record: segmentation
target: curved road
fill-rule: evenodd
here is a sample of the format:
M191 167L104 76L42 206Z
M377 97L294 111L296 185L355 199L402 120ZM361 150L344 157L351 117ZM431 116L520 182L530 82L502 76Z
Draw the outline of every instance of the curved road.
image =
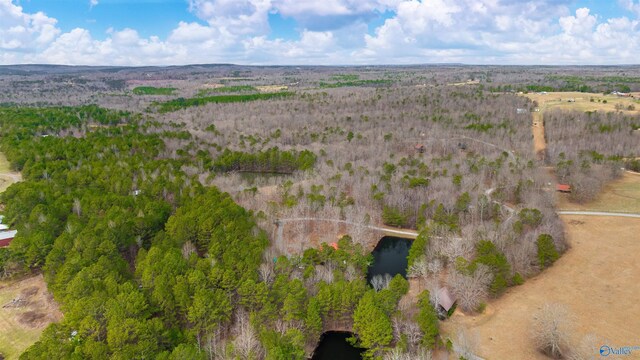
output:
M359 223L336 219L324 218L318 218L307 217L303 218L295 218L277 219L275 222L277 225L288 222L307 221L318 221L339 223L356 226L361 226L370 229L383 232L387 235L399 235L408 238L414 239L418 236L418 232L413 230L407 229L400 230L384 227L379 227L370 225L366 225Z

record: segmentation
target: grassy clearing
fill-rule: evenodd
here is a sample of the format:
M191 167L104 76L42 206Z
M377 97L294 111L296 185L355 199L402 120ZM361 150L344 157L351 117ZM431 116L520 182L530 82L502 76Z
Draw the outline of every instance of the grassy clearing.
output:
M291 96L295 93L292 92L279 92L275 93L263 93L253 94L231 95L211 96L207 97L189 98L180 98L165 102L159 103L158 102L154 103L160 113L170 112L189 107L204 105L208 103L234 103L261 100L266 100L284 98Z
M567 110L611 112L620 111L631 114L636 114L640 113L640 101L633 98L625 97L620 97L616 95L604 95L600 93L564 92L551 92L547 93L529 93L524 95L532 100L537 102L542 111L548 110L554 108Z
M212 88L203 89L199 90L197 96L205 96L210 94L229 93L255 92L259 90L254 86L246 85L239 85L237 86L227 86Z
M46 286L42 274L23 279L8 281L0 281L0 353L8 360L17 359L22 352L38 340L45 327L51 322L60 320L62 316L56 305L51 299L46 290ZM3 307L18 297L26 300L26 304L19 307ZM38 320L34 321L26 320L30 314L39 314Z
M8 161L3 153L0 153L0 193L4 191L12 184L21 180L21 176L20 173L14 172L11 170L9 161Z
M8 173L11 172L10 164L6 157L3 153L0 153L0 174Z
M288 90L288 86L284 85L263 85L262 86L258 86L254 87L259 91L264 93L269 92L275 92L284 91Z
M635 174L625 173L623 177L606 185L603 192L593 201L585 204L580 204L574 203L569 200L567 195L560 195L559 208L567 210L600 211L625 212L640 213L640 175Z
M176 89L175 88L167 87L159 87L143 86L139 86L141 87L137 87L132 90L134 94L139 95L172 95Z

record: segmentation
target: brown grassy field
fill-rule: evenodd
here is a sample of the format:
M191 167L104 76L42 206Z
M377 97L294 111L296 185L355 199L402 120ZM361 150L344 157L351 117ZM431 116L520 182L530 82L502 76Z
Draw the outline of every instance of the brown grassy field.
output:
M616 104L622 106L624 112L632 114L640 113L640 102L637 98L621 97L614 95L604 95L600 93L561 92L550 92L546 94L532 93L523 95L534 101L538 101L541 112L553 108L583 111L597 111L608 112L617 111ZM636 107L633 111L628 110L629 106Z
M546 303L558 303L566 305L573 318L573 341L576 345L585 335L595 335L595 345L626 346L638 346L640 327L640 318L634 315L640 314L640 287L637 282L640 277L640 263L635 255L640 253L640 219L572 215L562 216L570 248L554 265L537 276L526 281L523 285L511 288L504 295L488 304L484 313L470 317L457 311L452 318L442 324L444 335L454 338L458 329L465 328L478 335L479 343L478 355L488 359L547 359L535 350L529 331L533 314ZM626 174L623 178L610 184L594 203L586 204L583 208L615 211L636 211L640 194L640 175ZM636 197L635 203L627 197ZM594 352L594 358L600 354Z
M604 211L614 211L640 213L640 174L626 172L621 178L606 185L604 191L593 201L586 204L580 204L570 201L567 195L559 194L559 201L558 208L564 210Z
M51 322L59 321L62 317L57 305L48 292L42 274L23 279L10 281L0 281L0 354L4 355L7 360L16 359L25 349L38 340L44 328Z
M263 86L258 86L254 87L259 91L262 92L275 92L288 90L288 86L286 85L265 85Z
M21 177L20 173L15 172L11 171L9 163L4 154L0 153L0 192L2 192L12 184L16 182L21 181Z

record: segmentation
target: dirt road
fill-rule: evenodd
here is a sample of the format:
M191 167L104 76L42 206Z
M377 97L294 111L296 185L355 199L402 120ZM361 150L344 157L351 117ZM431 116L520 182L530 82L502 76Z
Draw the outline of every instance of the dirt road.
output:
M546 152L546 145L544 125L544 121L543 117L542 112L533 112L532 115L532 126L534 146L534 152L538 160L544 161Z

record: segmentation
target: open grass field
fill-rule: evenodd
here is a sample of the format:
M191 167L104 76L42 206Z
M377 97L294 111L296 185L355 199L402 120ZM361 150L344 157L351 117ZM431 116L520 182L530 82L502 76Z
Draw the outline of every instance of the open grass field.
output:
M36 275L24 279L8 281L0 281L0 353L8 360L17 359L22 352L32 344L37 341L45 327L52 322L58 321L63 317L48 291L42 275Z
M2 192L12 184L16 182L21 181L21 177L20 173L15 172L11 171L9 163L4 154L0 153L0 193Z
M640 113L640 94L634 94L635 98L625 97L620 97L616 95L604 95L600 93L562 92L551 92L547 93L529 93L524 95L533 101L537 101L541 111L548 110L552 108L583 111L599 111L603 112L620 111L626 112L632 114ZM630 106L635 109L629 110Z
M558 208L562 210L602 211L611 211L640 213L640 174L626 172L622 177L606 185L604 191L593 201L586 204L580 204L570 201L567 195L563 194L559 194L559 201Z
M286 85L266 85L262 86L257 86L254 88L261 92L269 93L270 92L274 92L285 91L289 89L290 88Z

